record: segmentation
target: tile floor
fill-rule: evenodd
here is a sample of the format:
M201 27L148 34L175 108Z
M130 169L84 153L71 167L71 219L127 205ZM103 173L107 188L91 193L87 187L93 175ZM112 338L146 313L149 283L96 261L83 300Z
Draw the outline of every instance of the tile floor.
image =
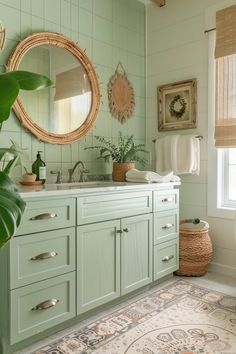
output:
M201 277L184 277L176 276L161 283L151 288L148 292L153 292L171 283L181 279L191 282L197 285L201 286L230 295L236 297L236 278L234 278L219 274L210 272L206 275ZM137 300L145 295L145 293L136 296L106 311L98 313L99 314L81 322L75 326L59 332L49 337L42 341L40 341L29 347L21 351L16 352L13 354L31 354L35 350L63 336L71 332L76 329L77 330L85 325L94 321L97 319L117 310L126 305Z

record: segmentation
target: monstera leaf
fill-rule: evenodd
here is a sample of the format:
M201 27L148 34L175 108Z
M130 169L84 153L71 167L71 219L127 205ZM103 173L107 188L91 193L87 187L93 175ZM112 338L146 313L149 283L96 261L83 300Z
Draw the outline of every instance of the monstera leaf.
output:
M25 208L25 203L16 190L14 184L8 176L4 172L0 172L0 248L15 234L18 227L21 221L21 218Z
M0 248L14 235L21 221L21 218L25 208L25 203L17 192L15 188L14 184L8 176L8 175L16 164L20 163L25 165L23 160L21 150L17 144L13 142L13 146L9 149L0 148L0 161L4 157L5 153L9 153L13 155L13 159L9 161L6 166L3 165L3 171L0 172ZM0 131L4 121L8 119L10 114L11 109L19 93L20 89L27 90L36 90L48 87L52 84L51 80L44 76L26 71L13 71L0 74Z
M52 85L52 81L45 76L30 72L26 71L13 71L0 74L0 129L3 122L8 119L10 114L11 108L15 101L19 93L20 89L27 90L36 90L44 88Z

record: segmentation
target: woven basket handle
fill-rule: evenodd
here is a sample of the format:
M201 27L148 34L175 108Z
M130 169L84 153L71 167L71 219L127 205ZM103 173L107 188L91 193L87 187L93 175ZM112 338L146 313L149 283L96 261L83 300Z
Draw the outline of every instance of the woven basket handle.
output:
M195 218L191 219L184 219L179 222L180 225L185 223L189 223L198 224L201 222L202 222L206 225L203 227L205 227L209 228L209 224L208 223L204 221L199 219L200 218Z
M194 218L192 219L184 219L180 221L180 225L184 223L188 223L199 224L201 220L198 218Z

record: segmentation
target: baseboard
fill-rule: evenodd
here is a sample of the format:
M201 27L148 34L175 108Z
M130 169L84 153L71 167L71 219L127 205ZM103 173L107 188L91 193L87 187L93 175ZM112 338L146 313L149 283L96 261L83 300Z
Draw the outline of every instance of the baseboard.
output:
M211 262L213 263L210 263L208 270L209 268L209 272L210 271L225 275L230 276L236 278L236 268L234 267L228 266L223 264L217 263Z

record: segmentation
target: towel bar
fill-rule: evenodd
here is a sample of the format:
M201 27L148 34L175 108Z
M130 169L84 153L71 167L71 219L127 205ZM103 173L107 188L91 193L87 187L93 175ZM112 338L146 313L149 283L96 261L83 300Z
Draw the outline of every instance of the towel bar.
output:
M201 135L197 135L194 137L200 140L204 139L203 138L203 136ZM153 139L152 142L155 143L157 139Z

